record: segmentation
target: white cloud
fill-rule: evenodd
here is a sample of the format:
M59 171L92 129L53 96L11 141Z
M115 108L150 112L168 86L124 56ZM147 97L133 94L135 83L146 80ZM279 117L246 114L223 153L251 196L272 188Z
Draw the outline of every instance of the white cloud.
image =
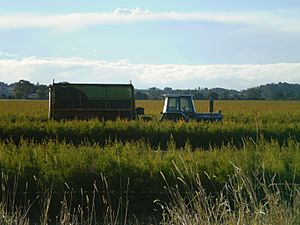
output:
M287 82L296 83L300 83L300 63L284 63L256 65L249 64L243 65L231 65L227 64L221 65L200 65L156 64L133 64L125 60L114 62L95 60L87 60L80 58L40 58L30 57L32 58L14 59L4 59L0 60L0 80L9 83L15 82L21 79L26 79L35 82L50 84L54 78L56 81L100 83L129 83L130 79L139 88L146 88L154 86L162 88L166 86L170 86L174 88L216 87L221 87L238 89L242 89L268 83Z
M143 10L139 8L135 8L131 9L127 8L118 8L112 12L114 13L112 14L121 15L119 14L128 15L150 15L148 14L153 13L148 10Z
M243 11L221 12L169 12L154 12L137 8L131 9L124 9L120 8L110 12L88 13L56 14L49 14L45 15L37 14L30 14L0 15L0 29L34 28L48 28L57 29L65 31L90 26L102 24L111 24L115 23L119 24L126 23L134 23L152 21L202 21L229 24L246 24L252 26L257 26L262 28L269 27L285 31L300 31L299 14L294 11Z
M16 54L8 53L0 51L0 59L2 58L6 59L5 58L7 59L8 58L19 58L20 56Z

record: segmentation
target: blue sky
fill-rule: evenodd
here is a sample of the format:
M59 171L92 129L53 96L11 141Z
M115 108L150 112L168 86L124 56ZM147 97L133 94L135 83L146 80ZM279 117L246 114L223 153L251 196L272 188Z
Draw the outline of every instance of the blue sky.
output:
M137 88L161 87L170 86L174 88L218 87L242 89L267 83L280 82L300 83L300 1L286 1L267 0L263 1L200 1L152 1L148 0L124 1L77 1L72 0L58 1L0 1L0 80L9 83L23 79L48 84L54 79L58 81L102 83L119 83L132 81Z

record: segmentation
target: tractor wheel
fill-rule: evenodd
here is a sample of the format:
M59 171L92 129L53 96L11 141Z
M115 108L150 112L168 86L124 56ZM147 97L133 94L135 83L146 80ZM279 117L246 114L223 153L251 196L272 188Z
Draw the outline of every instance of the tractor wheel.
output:
M171 113L173 114L163 114L160 119L160 121L175 121L173 122L183 121L187 122L188 120L184 115L175 113Z

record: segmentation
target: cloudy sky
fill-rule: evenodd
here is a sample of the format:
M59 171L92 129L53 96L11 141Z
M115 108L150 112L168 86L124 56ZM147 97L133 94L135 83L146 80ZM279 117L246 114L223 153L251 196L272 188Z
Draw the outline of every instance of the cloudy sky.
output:
M127 83L131 80L137 88L164 87L182 88L215 87L233 88L238 90L263 84L281 82L300 83L300 0L260 0L244 1L222 0L169 0L165 1L155 0L136 0L102 1L68 0L34 1L0 0L0 81L10 83L23 79L46 84L56 81L102 83Z

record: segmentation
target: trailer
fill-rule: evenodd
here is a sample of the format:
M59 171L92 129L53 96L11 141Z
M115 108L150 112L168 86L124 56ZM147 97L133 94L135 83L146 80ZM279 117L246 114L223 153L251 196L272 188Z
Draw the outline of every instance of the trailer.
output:
M68 83L53 83L49 88L49 109L48 118L57 120L66 119L74 119L76 118L81 119L98 118L104 120L114 120L118 118L131 120L136 118L138 115L143 113L143 108L135 108L134 88L132 84L100 84Z

